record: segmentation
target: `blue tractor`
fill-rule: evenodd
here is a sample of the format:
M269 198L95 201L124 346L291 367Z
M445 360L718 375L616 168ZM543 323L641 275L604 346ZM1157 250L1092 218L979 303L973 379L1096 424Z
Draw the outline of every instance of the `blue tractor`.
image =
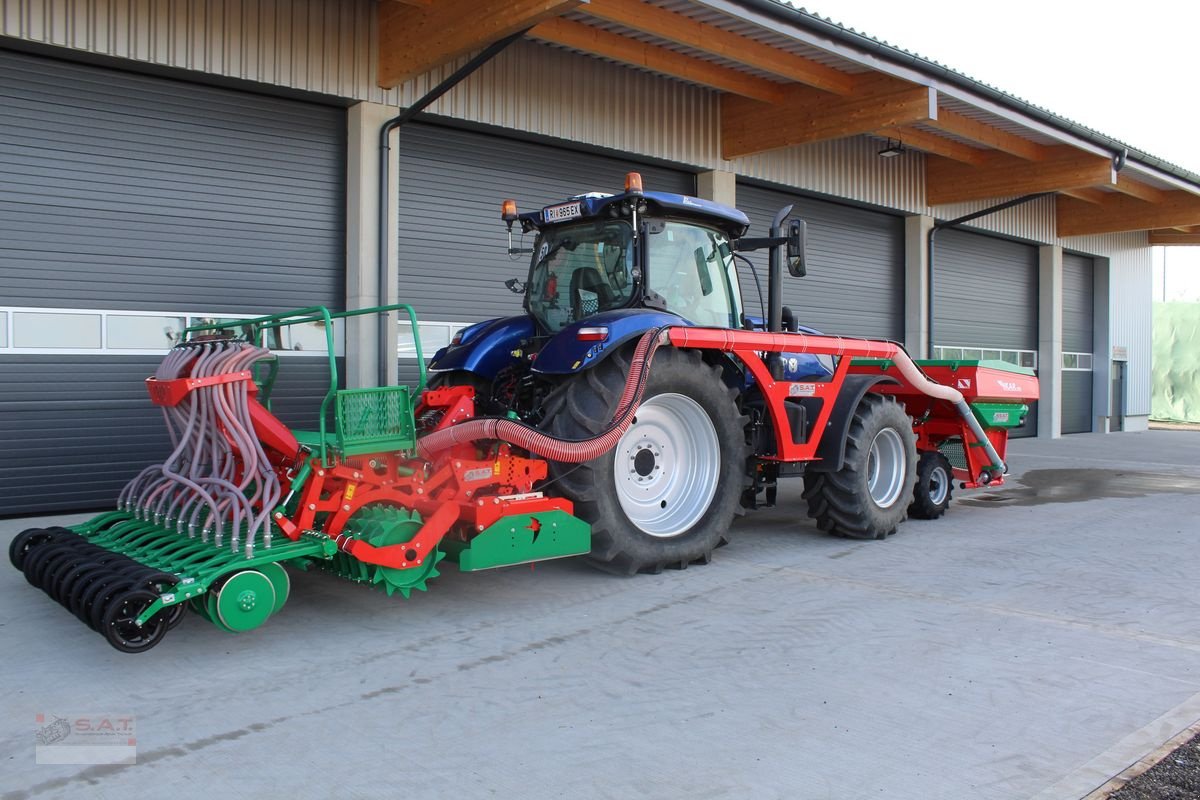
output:
M780 299L784 252L792 274L804 274L803 223L782 227L790 208L778 214L767 239L745 239L750 220L739 210L700 198L642 190L640 175L630 173L623 194L583 194L533 212L519 214L513 201L504 202L502 217L510 230L510 253L533 253L526 281L509 280L509 290L523 294L524 315L484 321L461 330L431 361L431 387L471 385L475 390L476 414L520 419L563 441L578 441L598 434L608 423L628 378L632 345L647 332L673 325L738 330L798 330ZM605 569L619 573L652 572L709 560L714 549L726 541L733 516L762 503L773 503L778 477L804 474L810 513L824 529L858 538L883 538L903 519L917 475L912 421L892 398L868 392L879 378L853 378L841 389L829 432L812 430L816 414L801 401L787 406L797 436L824 437L822 459L809 463L784 463L772 458L774 437L764 399L748 370L733 357L709 350L665 348L656 356L636 418L615 449L589 463L552 463L546 491L566 496L592 528L592 560ZM736 250L771 248L768 320L746 315L738 279ZM784 352L768 356L773 377L786 382L827 381L833 372L830 356ZM889 429L883 450L864 450L858 463L848 464L846 439L864 425L876 442L878 430ZM512 227L535 236L531 250L512 247ZM854 484L830 479L850 469Z

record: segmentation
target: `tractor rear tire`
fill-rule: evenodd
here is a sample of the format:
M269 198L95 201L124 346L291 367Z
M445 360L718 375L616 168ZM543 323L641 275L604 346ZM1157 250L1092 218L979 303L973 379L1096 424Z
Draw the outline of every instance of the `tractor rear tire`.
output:
M737 408L735 391L723 382L721 369L704 361L698 352L663 347L652 361L643 398L631 425L614 449L589 463L577 464L550 462L552 487L575 503L575 514L592 526L591 562L600 569L619 574L652 573L710 561L713 550L727 541L732 520L743 511L739 500L747 482L745 420ZM568 378L546 398L543 430L562 440L580 440L594 436L608 426L628 378L629 350L616 352L588 371Z
M950 462L942 453L935 451L926 451L921 453L917 467L917 481L914 489L913 500L908 509L909 516L914 519L933 520L942 517L951 503L953 487L953 471Z
M823 531L851 538L869 540L882 539L894 533L906 516L916 480L916 449L912 421L894 398L869 392L863 398L856 409L847 434L843 467L836 472L810 472L805 475L804 497L808 502L808 513Z

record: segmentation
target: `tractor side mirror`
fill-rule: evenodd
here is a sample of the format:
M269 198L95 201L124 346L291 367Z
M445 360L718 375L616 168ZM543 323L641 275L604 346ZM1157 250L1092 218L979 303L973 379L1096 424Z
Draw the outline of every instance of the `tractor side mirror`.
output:
M806 263L806 221L793 219L789 223L787 238L787 264L789 273L794 277L802 277L807 274Z
M524 283L515 278L510 278L504 282L505 287L515 294L525 294L526 287Z

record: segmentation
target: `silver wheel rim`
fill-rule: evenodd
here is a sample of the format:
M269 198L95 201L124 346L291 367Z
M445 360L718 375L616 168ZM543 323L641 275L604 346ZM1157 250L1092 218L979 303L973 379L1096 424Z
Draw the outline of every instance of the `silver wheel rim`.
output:
M931 470L929 477L929 498L932 504L936 506L941 505L946 499L949 488L949 478L945 470L942 466L938 465Z
M896 502L903 490L906 469L904 447L901 437L895 429L888 427L879 431L872 442L868 456L867 479L868 491L873 501L881 508L888 508Z
M638 408L634 422L619 441L614 456L614 474L617 497L626 516L637 528L649 535L662 538L676 536L690 529L707 511L716 492L721 453L716 430L706 411L692 398L676 393L664 393L645 400Z

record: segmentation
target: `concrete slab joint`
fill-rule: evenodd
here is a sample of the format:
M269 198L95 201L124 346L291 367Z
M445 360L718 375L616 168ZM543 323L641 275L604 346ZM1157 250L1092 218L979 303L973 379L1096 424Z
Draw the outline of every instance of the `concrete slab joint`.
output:
M346 309L354 309L396 302L396 283L397 246L395 204L391 205L388 223L389 237L389 264L393 266L386 298L380 298L378 229L380 160L378 139L380 127L399 112L396 107L360 101L347 109L346 230ZM344 336L346 355L346 383L348 387L370 387L378 384L379 343L377 321L372 316L348 319ZM396 198L398 191L397 170L392 170L392 184L388 196ZM394 353L396 337L394 331L390 338Z

